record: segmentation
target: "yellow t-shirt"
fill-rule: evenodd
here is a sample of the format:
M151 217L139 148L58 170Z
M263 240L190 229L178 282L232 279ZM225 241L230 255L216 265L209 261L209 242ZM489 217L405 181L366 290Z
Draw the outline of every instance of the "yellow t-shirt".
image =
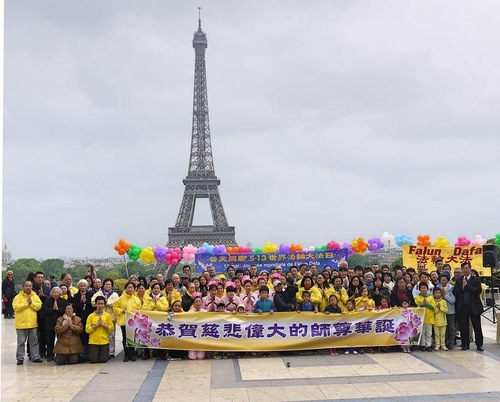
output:
M104 345L109 343L109 333L113 330L114 326L112 318L110 314L104 311L101 316L97 315L94 311L87 319L86 327L85 329L89 336L89 344L98 345ZM104 325L108 325L107 329L102 326L100 326L95 329L93 327L98 325L99 319L100 317Z

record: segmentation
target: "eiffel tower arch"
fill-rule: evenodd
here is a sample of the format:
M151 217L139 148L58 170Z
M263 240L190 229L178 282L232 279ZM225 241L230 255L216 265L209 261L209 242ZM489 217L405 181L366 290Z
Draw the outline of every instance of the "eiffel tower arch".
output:
M175 226L168 229L168 247L181 247L190 244L200 247L204 241L210 244L224 244L228 246L237 246L235 238L235 226L229 226L223 207L219 190L220 180L215 174L212 151L208 106L208 97L206 73L205 52L208 44L206 35L201 28L201 18L199 18L198 30L194 33L193 46L195 53L195 63L193 109L191 147L188 174L183 181L185 188L180 208ZM208 198L213 225L193 226L193 221L196 205L196 201L201 198Z

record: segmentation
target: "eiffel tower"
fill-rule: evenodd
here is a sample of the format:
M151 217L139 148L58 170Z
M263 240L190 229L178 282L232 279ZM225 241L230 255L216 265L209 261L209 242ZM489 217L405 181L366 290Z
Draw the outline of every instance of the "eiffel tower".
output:
M218 189L221 181L215 174L212 152L211 139L209 123L207 82L206 76L205 55L207 44L206 34L201 30L201 16L199 16L198 30L194 33L193 44L195 51L195 64L192 133L189 167L187 176L183 181L185 188L183 197L175 227L169 227L167 247L182 247L189 244L200 247L205 242L216 245L221 244L228 246L237 246L235 239L235 227L228 224ZM193 221L196 203L198 198L208 198L212 217L213 225L193 226Z

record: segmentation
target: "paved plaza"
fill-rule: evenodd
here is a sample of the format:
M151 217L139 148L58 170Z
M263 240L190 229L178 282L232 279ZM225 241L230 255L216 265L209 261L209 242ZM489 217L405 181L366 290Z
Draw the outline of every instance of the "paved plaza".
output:
M481 353L473 349L464 352L458 349L446 352L385 353L331 356L325 353L284 356L274 353L269 358L253 357L233 359L190 361L151 360L122 363L122 353L105 364L81 364L73 366L57 366L53 363L36 364L25 360L24 366L17 366L15 357L16 341L14 320L2 320L1 335L1 401L67 401L86 402L111 400L118 401L285 401L362 400L383 398L384 401L451 400L491 401L500 400L500 346L496 342L496 326L484 319L485 351ZM121 352L121 340L117 333L117 347Z

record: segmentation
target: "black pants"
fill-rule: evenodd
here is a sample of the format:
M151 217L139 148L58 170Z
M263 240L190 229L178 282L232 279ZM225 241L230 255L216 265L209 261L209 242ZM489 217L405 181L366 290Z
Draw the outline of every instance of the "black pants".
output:
M45 327L45 319L43 318L38 317L38 325L37 334L39 345L39 350L40 356L46 356L47 351L46 350L46 343L44 325Z
M134 348L129 346L128 346L127 342L126 331L126 326L121 326L122 336L122 343L125 356L126 355L130 357L134 352Z
M15 314L14 313L12 305L13 299L9 297L7 302L4 302L4 318L11 317Z
M461 344L462 347L470 347L469 318L471 322L474 330L476 347L483 347L483 335L481 325L481 314L474 314L472 311L472 306L469 304L464 304L458 316L459 324L460 328Z
M54 329L45 329L45 336L44 336L46 344L46 350L47 358L54 358L54 356L53 352L55 341L55 333Z

